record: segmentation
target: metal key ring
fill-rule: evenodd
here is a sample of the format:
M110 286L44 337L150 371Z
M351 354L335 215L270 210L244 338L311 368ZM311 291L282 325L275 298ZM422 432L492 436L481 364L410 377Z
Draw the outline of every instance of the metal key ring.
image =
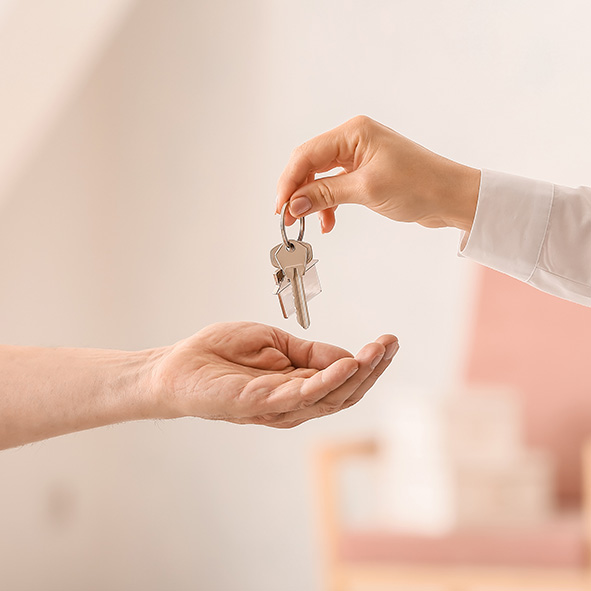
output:
M280 222L280 228L283 242L287 250L293 250L294 246L289 240L286 233L285 222L285 215L289 202L286 202L283 206L281 211ZM305 217L299 218L300 223L300 227L298 236L297 241L301 241L303 238L305 230Z

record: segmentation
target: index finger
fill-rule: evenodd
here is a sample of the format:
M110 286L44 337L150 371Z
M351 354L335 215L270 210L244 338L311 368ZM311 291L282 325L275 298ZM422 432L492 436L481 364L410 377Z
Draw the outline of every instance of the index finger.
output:
M348 122L338 127L306 142L294 150L286 167L280 177L277 187L277 196L276 213L280 212L284 203L288 201L295 191L309 181L311 175L328 171L336 167L342 167L349 171L353 169L356 149L358 143L355 134L347 130Z

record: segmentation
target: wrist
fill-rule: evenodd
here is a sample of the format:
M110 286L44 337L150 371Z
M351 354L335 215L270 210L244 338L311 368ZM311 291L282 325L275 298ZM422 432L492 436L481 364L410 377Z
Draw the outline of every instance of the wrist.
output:
M102 398L104 411L109 414L105 419L105 424L138 420L160 418L160 397L153 378L154 369L161 354L162 349L150 349L137 351L98 351L94 362L97 378L97 384L102 384L97 394Z
M457 228L467 232L471 230L476 210L480 186L480 180L481 174L480 170L459 164L454 162L452 168L442 189L441 196L441 202L443 210L442 216L447 226Z
M207 364L202 354L201 347L196 343L194 338L189 338L172 345L142 352L145 356L141 376L138 382L140 389L144 391L150 414L150 418L159 419L178 418L188 416L207 416L208 414L201 406L202 402L198 394L200 377L203 369Z
M142 419L156 419L175 418L179 415L170 409L169 392L165 379L161 370L163 363L169 352L169 347L162 347L153 349L142 350L132 354L138 357L139 365L133 379L132 399L138 410L142 416L136 417Z

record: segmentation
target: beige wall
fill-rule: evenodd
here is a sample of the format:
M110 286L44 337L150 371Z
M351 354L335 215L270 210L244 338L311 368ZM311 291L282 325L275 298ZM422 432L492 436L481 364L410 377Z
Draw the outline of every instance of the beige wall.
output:
M569 0L556 6L502 1L486 6L468 1L334 2L147 0L139 5L9 193L0 214L0 341L6 343L140 348L172 342L216 320L249 319L276 324L302 335L294 321L282 322L274 297L267 250L279 240L277 219L271 215L276 180L293 146L359 112L367 113L434 149L466 162L576 184L589 183L587 139L591 134L591 122L583 116L591 94L591 81L580 78L591 55L583 25L591 15L586 3ZM341 208L336 232L323 238L312 219L306 234L316 251L324 293L311 304L312 327L306 335L355 349L383 331L398 333L403 347L394 367L368 399L351 411L286 432L192 420L125 425L73 435L0 454L0 571L5 589L125 590L290 591L319 588L308 460L309 447L319 438L371 431L383 404L399 390L412 386L439 389L455 382L469 302L470 264L455 257L458 233L393 224L355 207Z

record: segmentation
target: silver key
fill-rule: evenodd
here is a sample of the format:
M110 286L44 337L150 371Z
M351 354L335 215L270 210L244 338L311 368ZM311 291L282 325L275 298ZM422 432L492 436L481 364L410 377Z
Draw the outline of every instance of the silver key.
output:
M295 313L295 309L293 295L293 290L290 282L280 268L275 273L275 280L277 287L275 294L278 298L283 315L286 319L290 316ZM303 280L307 304L316 296L319 295L322 291L316 267L318 260L314 259L307 265Z
M275 294L278 298L284 318L287 318L296 311L298 321L303 328L308 328L310 324L308 309L308 302L314 297L322 292L316 267L318 261L314 259L311 245L302 241L305 230L305 218L300 218L300 227L297 240L289 240L286 233L285 216L288 204L286 203L282 209L280 219L280 227L282 239L282 243L273 248L270 253L271 262L276 269L274 276L277 287ZM302 252L295 253L296 249ZM295 269L289 270L289 266Z
M310 325L309 314L303 280L307 265L311 260L311 247L305 243L293 240L290 243L291 249L282 244L274 248L271 252L271 257L275 259L280 269L289 281L292 287L294 304L298 323L306 330Z
M285 275L281 268L277 268L274 275L275 282L277 286L275 293L278 297L279 302L283 315L286 319L295 312L295 308L293 296L293 290L290 282ZM303 278L304 288L307 304L322 291L316 267L318 259L312 259L308 264ZM273 265L278 267L278 263L274 257L275 248L271 251Z

